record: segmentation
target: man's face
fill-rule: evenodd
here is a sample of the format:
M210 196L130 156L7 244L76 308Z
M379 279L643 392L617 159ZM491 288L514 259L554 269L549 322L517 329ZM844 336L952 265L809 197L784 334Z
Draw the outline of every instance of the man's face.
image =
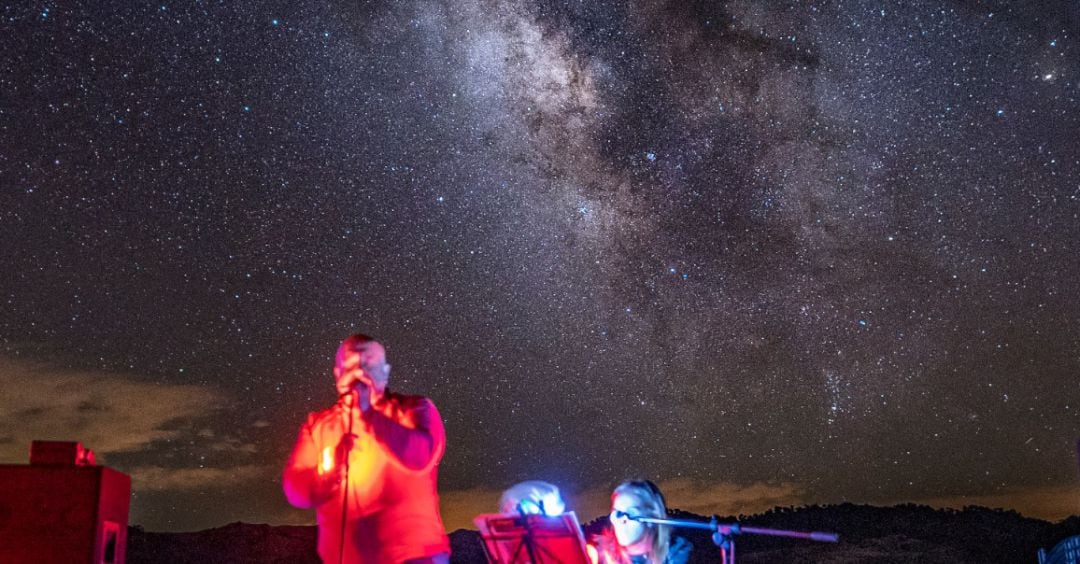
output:
M357 381L370 383L378 393L384 392L388 382L390 366L386 363L384 347L379 343L374 341L370 341L350 348L344 346L338 349L334 371L337 390L340 396L347 393Z
M634 494L628 492L618 493L612 502L612 512L610 518L615 535L619 545L626 547L631 554L640 554L642 549L647 550L650 539L647 534L648 528L644 523L628 519L625 515L636 517L647 516L641 500Z

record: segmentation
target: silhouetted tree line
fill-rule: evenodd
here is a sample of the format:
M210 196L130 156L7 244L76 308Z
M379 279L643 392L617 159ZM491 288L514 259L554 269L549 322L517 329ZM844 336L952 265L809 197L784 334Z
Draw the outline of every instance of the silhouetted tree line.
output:
M944 563L1037 562L1037 549L1050 548L1064 538L1080 534L1080 515L1055 523L1023 517L1015 511L970 507L961 510L939 509L909 504L886 508L851 504L778 508L759 515L718 517L721 522L739 522L745 525L782 529L827 531L839 533L842 541L836 544L749 535L737 538L737 552L739 564L790 563ZM129 531L127 562L131 564L154 563L319 563L315 550L316 534L315 527L236 524L194 533L152 533L133 526ZM478 532L459 529L451 534L452 562L465 564L486 562ZM718 555L706 531L677 531L695 546L691 563L718 562ZM599 532L605 524L605 518L598 518L584 525L586 537ZM707 521L706 517L673 509L671 518Z

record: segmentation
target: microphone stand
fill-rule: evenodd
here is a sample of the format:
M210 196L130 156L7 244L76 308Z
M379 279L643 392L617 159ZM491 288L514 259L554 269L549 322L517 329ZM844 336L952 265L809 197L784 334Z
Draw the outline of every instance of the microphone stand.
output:
M349 460L353 444L353 425L354 405L358 399L353 396L353 392L351 391L346 395L353 401L346 401L347 408L346 412L348 420L347 429L348 450L344 453L344 475L342 512L340 530L339 557L338 564L344 564L344 553L348 507L349 477L350 464Z
M754 527L745 527L737 523L727 524L718 523L715 515L709 522L638 517L632 519L642 522L675 527L709 530L713 532L712 539L714 543L721 551L721 560L723 564L735 564L735 547L734 536L741 534L752 534L804 539L822 542L838 542L840 536L836 533L822 532L806 532Z

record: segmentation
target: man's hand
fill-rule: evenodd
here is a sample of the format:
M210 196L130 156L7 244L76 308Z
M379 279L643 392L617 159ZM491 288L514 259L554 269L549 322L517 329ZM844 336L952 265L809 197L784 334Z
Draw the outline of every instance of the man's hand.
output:
M370 376L364 370L355 370L347 373L342 376L336 384L340 395L356 393L357 404L362 413L366 413L377 398L377 390Z

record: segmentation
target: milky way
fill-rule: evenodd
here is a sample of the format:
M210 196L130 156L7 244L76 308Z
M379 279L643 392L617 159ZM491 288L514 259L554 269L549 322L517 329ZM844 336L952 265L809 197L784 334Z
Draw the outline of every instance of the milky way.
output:
M0 452L5 462L22 462L31 438L80 437L104 462L135 476L134 520L156 529L194 529L234 520L292 522L276 476L304 415L334 400L329 367L337 341L354 330L376 335L386 344L396 388L433 397L449 432L439 487L450 504L527 479L547 479L584 498L631 476L651 477L703 512L817 502L995 503L1047 518L1075 512L1075 442L1080 431L1080 264L1075 250L1080 242L1080 8L1069 2L773 3L641 0L633 3L463 0L455 2L201 2L136 6L40 3L0 9L0 103L0 338Z

